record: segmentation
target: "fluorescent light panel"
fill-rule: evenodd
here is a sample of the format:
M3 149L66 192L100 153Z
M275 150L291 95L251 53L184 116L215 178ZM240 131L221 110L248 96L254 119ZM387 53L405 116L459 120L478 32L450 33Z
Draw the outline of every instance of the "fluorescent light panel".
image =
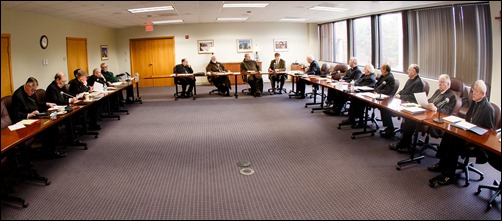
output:
M143 8L131 9L127 9L129 12L134 13L150 12L159 11L163 11L174 10L174 7L172 6L160 6L162 7L157 7Z
M343 12L348 10L350 9L342 8L329 7L319 6L315 6L309 9L312 10L317 10L328 11L339 12Z
M280 21L305 21L308 19L298 18L284 18L280 19Z
M225 4L224 3L223 8L263 8L268 6L270 4L268 3L240 3L236 4Z
M179 20L172 20L156 21L152 21L153 24L159 24L174 23L181 23L185 22L181 19L177 19Z
M248 20L248 18L217 18L217 21L239 21Z

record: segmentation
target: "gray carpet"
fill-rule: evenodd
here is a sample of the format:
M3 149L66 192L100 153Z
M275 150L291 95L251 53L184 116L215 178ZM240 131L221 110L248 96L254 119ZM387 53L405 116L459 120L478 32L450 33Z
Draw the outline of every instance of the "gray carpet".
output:
M62 159L34 161L39 172L53 182L48 186L23 183L16 186L17 194L26 198L31 205L25 209L5 204L1 208L1 219L297 219L451 219L471 220L500 219L500 206L484 212L491 191L484 190L479 196L473 194L479 184L491 184L494 179L500 180L501 174L487 164L475 166L485 172L485 180L473 183L468 187L462 187L463 179L456 185L432 188L428 187L428 180L436 175L425 168L438 160L426 155L422 163L405 166L401 171L395 170L396 162L408 156L388 149L389 141L378 136L350 139L351 128L337 129L336 125L347 117L331 117L320 112L312 113L303 106L307 100L290 99L285 95L265 95L259 98L242 95L237 98L206 94L214 87L198 86L198 100L184 99L173 101L174 88L140 88L143 104L127 105L131 115L121 114L121 120L105 119L101 122L103 127L97 140L90 136L81 138L90 145L88 150L67 149L68 156ZM237 161L248 160L255 173L249 176L240 175ZM240 84L239 91L246 87ZM268 81L263 88L270 87Z

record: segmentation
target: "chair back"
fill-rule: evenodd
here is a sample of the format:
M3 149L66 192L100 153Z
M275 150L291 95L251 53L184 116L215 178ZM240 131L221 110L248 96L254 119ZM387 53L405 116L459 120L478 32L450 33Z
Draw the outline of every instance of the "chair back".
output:
M349 67L345 64L338 64L334 66L333 72L336 73L337 71L341 71L339 72L345 74L347 72L348 68Z
M63 90L67 93L69 93L70 84L65 84Z
M456 95L455 94L456 102L455 106L454 106L451 114L457 116L459 115L459 112L462 106L462 98Z
M423 92L427 93L425 94L428 95L429 93L430 87L427 81L426 81L422 79L423 87Z
M1 99L1 129L3 129L8 126L13 124L10 116L9 114L9 110L11 105L12 100L12 96L8 95L10 96L6 96Z
M451 81L450 88L458 97L462 98L464 97L465 87L465 83L460 80L456 78L452 78Z
M345 76L346 73L342 73L342 72L339 73L333 72L336 73L332 78L334 79L332 80L339 80L344 76Z
M320 70L320 74L321 76L325 76L330 73L330 69L331 67L329 63L323 63Z
M495 129L497 129L501 128L501 111L499 107L494 103L490 102L494 110L495 119L494 123L495 121Z
M40 88L36 90L35 94L39 102L45 102L45 89Z
M398 79L394 79L394 86L391 96L394 96L397 92L399 88L400 84Z

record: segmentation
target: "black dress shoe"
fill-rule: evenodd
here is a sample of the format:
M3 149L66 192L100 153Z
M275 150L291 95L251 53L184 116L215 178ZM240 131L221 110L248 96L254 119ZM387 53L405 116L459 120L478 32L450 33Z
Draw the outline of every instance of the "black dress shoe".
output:
M357 123L355 123L351 125L351 128L354 129L359 129L364 127L363 123L359 122Z
M392 128L386 128L385 130L380 132L381 137L387 138L391 138L394 134L394 129Z
M398 141L397 143L393 143L389 144L389 149L393 150L397 150L399 145Z
M63 152L56 151L52 154L52 158L63 158L67 156L67 153Z
M408 146L403 146L405 147L398 147L396 150L400 153L410 153L412 150L412 148Z
M438 179L438 183L441 185L448 185L454 183L454 178L453 176L445 175L443 176L442 177Z
M102 127L100 125L96 124L94 125L90 125L88 129L91 130L100 130Z
M305 99L305 96L299 95L295 97L297 98L295 99Z
M438 163L428 166L428 170L434 172L441 172L441 168L439 163Z

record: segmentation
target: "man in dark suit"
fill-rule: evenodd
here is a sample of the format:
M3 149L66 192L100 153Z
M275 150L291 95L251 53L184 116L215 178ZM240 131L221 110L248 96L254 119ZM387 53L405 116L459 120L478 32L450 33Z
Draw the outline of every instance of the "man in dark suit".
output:
M112 72L108 71L108 67L106 63L102 63L100 66L102 75L106 80L108 82L115 83L113 82L118 82L118 80L114 75ZM125 103L130 104L134 103L134 101L130 98L133 98L133 88L131 87L127 87L126 90L126 98ZM124 100L122 91L118 93L120 103L123 104ZM91 85L92 87L92 84L88 84Z
M465 151L466 147L475 145L467 142L463 139L456 136L445 133L441 141L437 154L440 160L439 163L427 167L430 171L441 172L440 176L436 178L440 185L447 185L453 183L455 178L455 172L459 155L463 151ZM495 128L495 113L492 106L486 97L486 86L483 80L479 80L475 82L472 94L472 101L467 112L465 120L473 124L486 128L494 130ZM487 163L487 156L482 148L476 147L477 156L476 163Z
M272 89L272 94L274 94L276 90L275 89L276 82L278 81L280 82L279 91L278 93L281 94L282 92L286 77L286 75L284 74L277 75L275 74L276 70L284 70L286 69L286 65L284 60L280 58L280 54L279 53L275 53L274 58L275 56L275 59L271 61L268 71L269 71L269 78L271 83Z
M320 76L321 74L321 69L318 63L312 55L310 55L306 57L307 62L309 63L309 67L305 69L305 74L309 75L313 75ZM297 91L298 93L296 98L299 99L304 99L305 97L305 88L308 83L308 85L312 84L308 82L307 81L300 78L297 82Z
M450 115L452 112L456 104L456 95L450 88L451 81L449 75L443 74L438 77L439 88L428 100L428 105L427 109L434 111L438 111L446 115ZM401 129L403 133L400 142L390 144L389 148L393 150L397 150L399 152L404 152L406 153L412 150L410 147L412 139L413 134L417 126L416 121L404 119ZM448 98L448 102L443 105L444 106L438 107L437 105L446 100Z
M328 91L328 100L332 101L333 103L333 107L329 110L323 111L325 114L335 116L339 116L341 111L341 110L347 101L348 101L349 97L348 95L342 92L337 91L334 89L329 88ZM340 79L341 82L346 82L357 81L361 78L362 74L361 70L357 67L358 61L356 57L351 57L349 60L349 65L350 69L348 69L345 76Z
M195 78L175 78L176 84L180 84L182 87L182 93L181 97L189 97L193 96L192 91L195 84ZM188 63L188 59L184 58L180 61L183 63L177 65L173 68L173 72L176 74L186 74L193 73L193 69L191 67ZM187 85L189 85L188 92L186 89Z
M10 112L12 116L12 122L17 122L24 119L36 118L40 112L44 112L48 110L48 108L56 106L56 103L46 102L40 102L35 94L37 90L38 86L38 82L34 77L30 77L23 86L19 87L12 95L12 101L11 108ZM66 153L58 152L55 145L58 132L56 127L51 127L46 130L42 132L40 136L42 140L44 150L46 155L51 158L58 158L65 157Z
M218 88L219 94L227 96L230 96L230 89L231 89L229 77L226 75L223 75L219 76L208 76L208 81L211 82ZM214 54L206 67L206 72L229 72L224 66L224 65L217 61L216 55L215 57Z
M47 102L50 102L55 103L59 105L69 105L67 104L78 102L78 97L70 97L67 95L60 93L62 92L68 94L69 92L70 91L66 91L65 87L64 87L67 81L67 77L65 73L63 72L58 72L55 76L53 82L47 87L46 92L46 96L45 98ZM82 94L78 95L76 95L81 97L84 95Z
M70 80L70 85L69 92L71 95L76 96L82 93L89 92L89 93L93 91L93 86L88 86L87 79L87 74L84 70L78 69L74 71L76 74L75 79ZM89 118L89 125L88 129L91 130L100 130L102 126L97 124L97 120L101 107L99 104L90 105L88 109L87 107L87 111Z
M415 96L414 98L414 93L423 92L423 83L419 75L419 66L416 64L411 64L408 69L407 73L409 78L406 83L403 89L395 95L395 99L396 98L400 99L405 102L412 102L416 103ZM380 109L382 122L386 128L380 133L382 137L387 138L391 138L394 134L394 126L392 120L393 114L389 111L382 108Z
M250 94L256 96L260 97L263 91L263 81L262 76L260 73L260 66L255 62L257 61L252 60L249 54L250 53L246 53L244 59L241 63L240 65L240 69L241 73L250 71L254 72L258 72L258 74L249 75L249 76L244 74L242 75L245 82L246 81L250 86Z

